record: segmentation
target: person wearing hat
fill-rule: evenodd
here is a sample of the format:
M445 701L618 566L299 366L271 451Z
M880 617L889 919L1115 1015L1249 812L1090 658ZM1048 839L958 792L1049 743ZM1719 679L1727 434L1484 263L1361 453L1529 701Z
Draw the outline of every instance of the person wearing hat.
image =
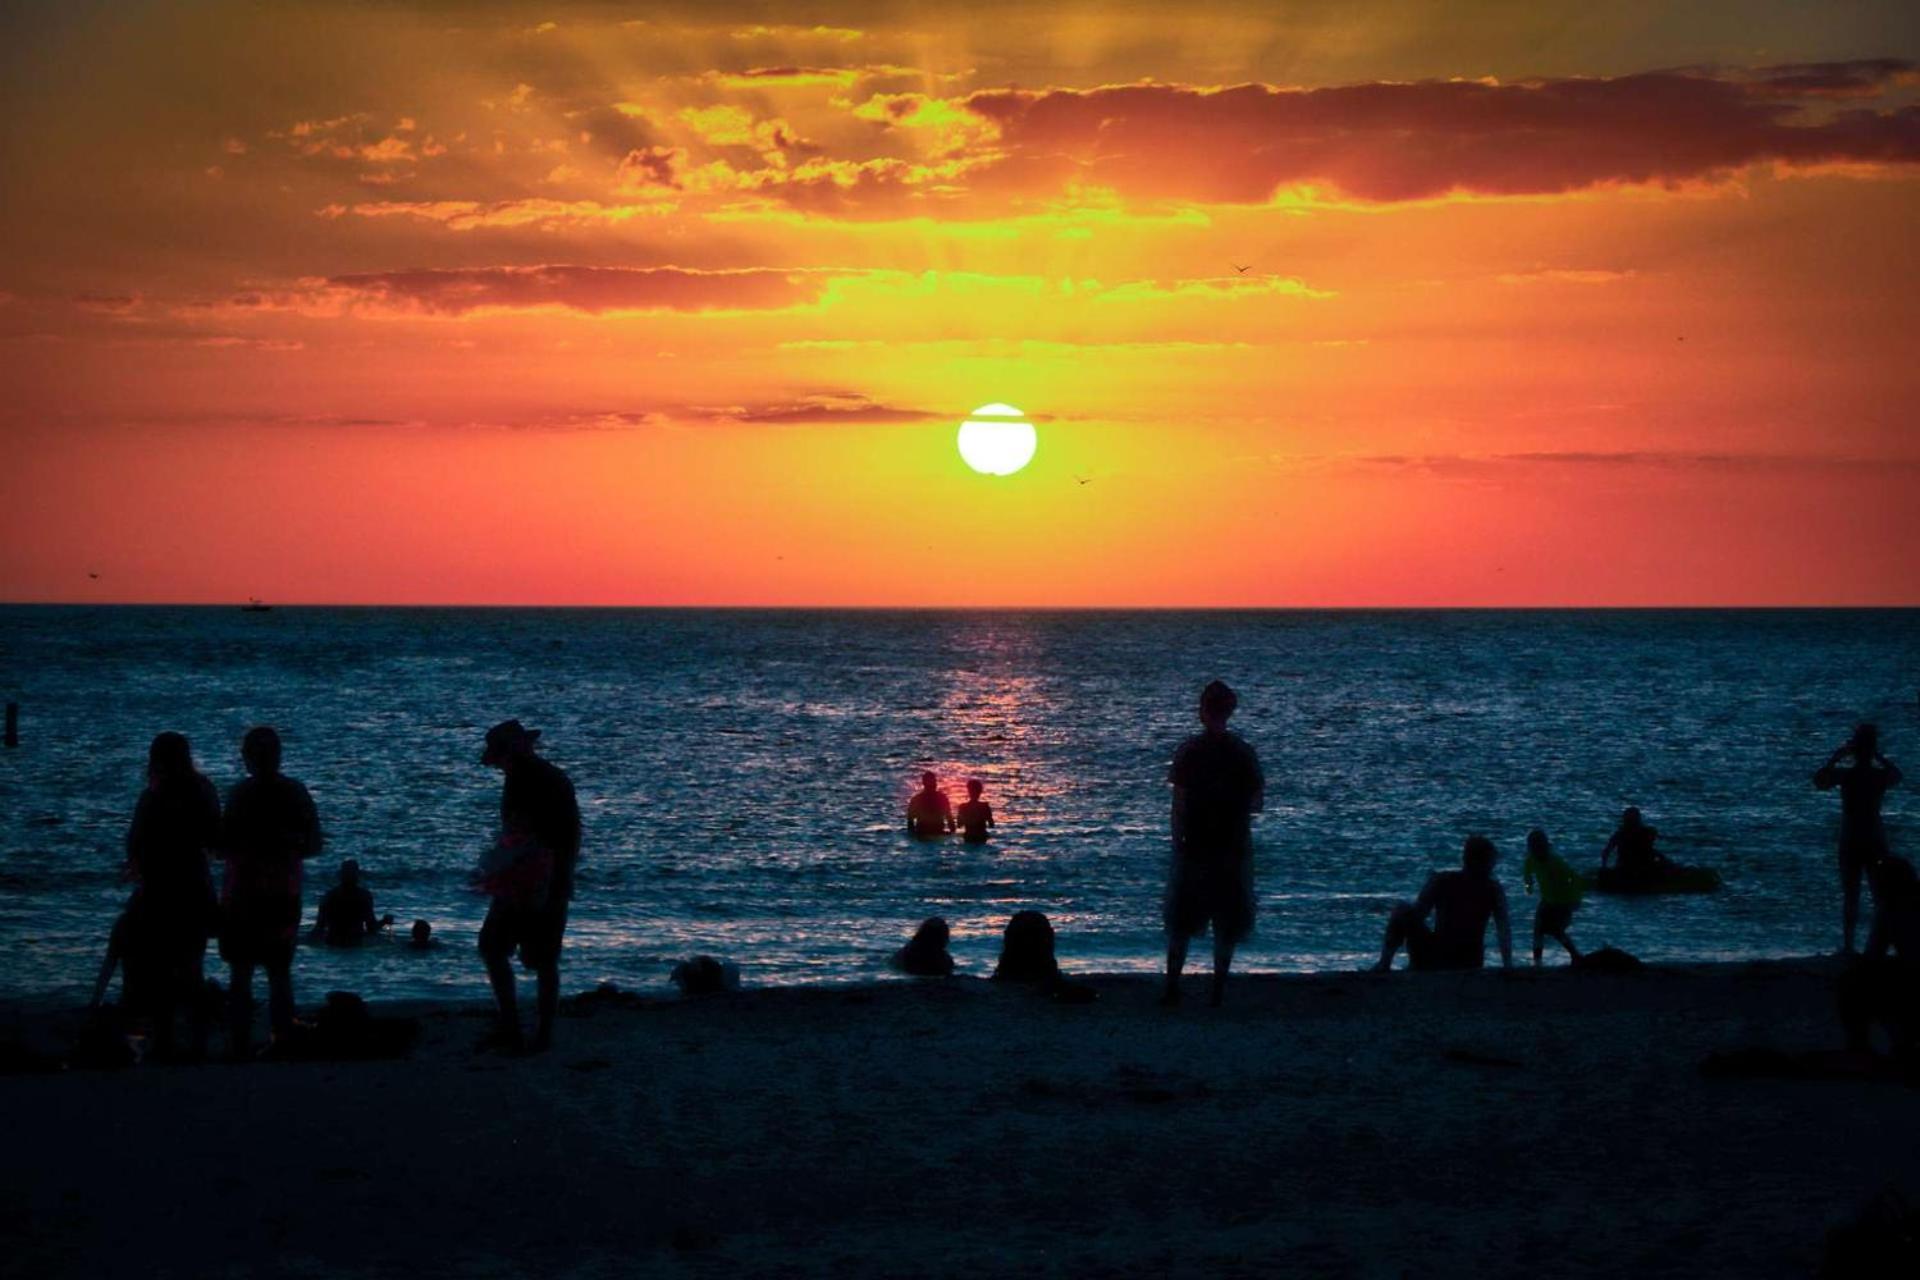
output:
M1252 930L1255 908L1252 879L1251 816L1263 808L1264 779L1255 750L1226 726L1237 706L1237 696L1227 684L1215 679L1202 692L1198 711L1204 730L1181 743L1173 758L1168 778L1173 788L1171 814L1172 857L1163 915L1168 938L1165 1004L1179 1001L1179 982L1191 939L1213 929L1215 963L1209 1002L1220 1005L1235 948Z
M480 932L479 946L498 1005L499 1027L489 1041L497 1047L518 1048L522 1041L517 1012L516 978L510 961L517 950L524 966L535 971L537 979L537 1023L532 1047L536 1052L550 1046L559 993L559 957L581 837L580 816L573 786L565 772L535 753L540 733L510 719L488 730L480 763L503 771L500 837L479 881L493 900Z

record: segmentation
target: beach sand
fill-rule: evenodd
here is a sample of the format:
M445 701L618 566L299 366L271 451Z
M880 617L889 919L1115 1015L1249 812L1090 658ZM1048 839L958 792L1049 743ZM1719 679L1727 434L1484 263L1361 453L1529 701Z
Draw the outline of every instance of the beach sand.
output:
M1708 1052L1758 1044L1793 1050L1837 1047L1827 961L1673 968L1615 977L1545 973L1238 978L1224 1010L1207 1009L1199 978L1180 1009L1159 1009L1150 979L1097 978L1098 1003L1071 1007L978 980L751 992L691 1001L589 1001L562 1019L555 1051L529 1060L475 1055L485 1007L423 1009L423 1040L409 1061L149 1067L0 1078L0 1122L6 1134L1 1270L43 1276L166 1275L1090 1274L1809 1276L1818 1265L1825 1232L1889 1183L1920 1191L1920 1090L1881 1081L1710 1080L1697 1069ZM0 1018L13 1037L53 1034L48 1016L15 1008Z

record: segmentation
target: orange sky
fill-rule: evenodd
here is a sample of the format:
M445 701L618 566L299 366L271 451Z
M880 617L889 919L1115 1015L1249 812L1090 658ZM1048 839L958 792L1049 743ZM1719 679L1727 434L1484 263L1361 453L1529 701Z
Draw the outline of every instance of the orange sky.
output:
M0 19L0 379L0 600L638 604L1411 605L1920 603L1920 442L1913 437L1920 325L1920 27L1909 5L1436 5L1414 3L825 5L732 4L11 6ZM976 477L954 452L958 421L986 401L1013 402L1039 420L1040 452L1016 477Z

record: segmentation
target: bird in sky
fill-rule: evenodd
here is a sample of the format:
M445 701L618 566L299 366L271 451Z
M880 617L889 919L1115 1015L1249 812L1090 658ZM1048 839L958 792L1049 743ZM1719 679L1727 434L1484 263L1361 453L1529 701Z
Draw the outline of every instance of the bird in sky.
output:
M1229 263L1233 266L1236 273L1244 274L1250 270L1252 263L1245 266Z
M99 572L90 571L88 573L89 579L96 580L100 577Z
M1091 483L1093 478L1074 475L1074 479L1077 485L1083 486Z

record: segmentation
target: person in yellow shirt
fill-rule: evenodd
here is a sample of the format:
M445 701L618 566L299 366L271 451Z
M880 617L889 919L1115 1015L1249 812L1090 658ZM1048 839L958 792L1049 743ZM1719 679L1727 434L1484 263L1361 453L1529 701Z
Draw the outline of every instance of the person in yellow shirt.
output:
M1533 962L1536 967L1542 963L1544 939L1551 937L1562 945L1573 964L1580 964L1582 957L1567 932L1574 911L1583 899L1587 884L1584 878L1554 852L1547 834L1536 827L1527 837L1527 850L1522 869L1524 888L1529 895L1534 893L1537 879L1541 901L1535 913L1532 941Z

